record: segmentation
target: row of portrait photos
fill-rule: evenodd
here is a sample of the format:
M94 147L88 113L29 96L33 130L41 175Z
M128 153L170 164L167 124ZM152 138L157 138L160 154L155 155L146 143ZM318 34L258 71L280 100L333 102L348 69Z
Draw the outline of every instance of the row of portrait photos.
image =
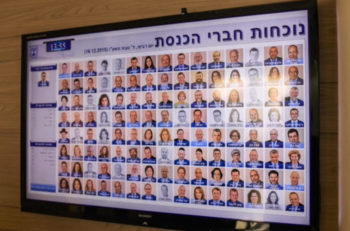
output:
M254 107L256 108L222 109L218 108L210 109L171 109L151 110L147 109L141 110L120 110L108 111L104 110L98 111L93 110L77 111L58 111L58 127L90 127L92 128L97 127L146 128L162 128L166 127L171 128L186 127L199 128L216 127L220 128L229 127L242 128L244 127L249 128L274 127L278 128L285 127L304 127L304 111L302 107L278 108L266 108Z
M64 95L59 97L60 105L59 110L81 110L85 109L104 110L116 110L151 109L164 109L207 108L230 108L253 107L280 107L284 106L289 107L293 107L304 106L304 88L300 86L293 86L284 88L285 95L283 95L283 88L272 87L270 88L228 88L209 90L193 90L189 91L185 90L175 91L153 92L137 93L139 92L123 93L105 93L96 95L92 94L82 94Z
M85 134L83 137L84 128L60 128L58 140L58 144L71 144L79 146L79 144L92 145L117 145L138 146L142 145L156 148L156 144L159 147L189 147L236 148L240 148L244 147L249 148L288 148L301 149L305 147L304 142L304 129L298 128L291 128L285 130L285 139L281 138L285 129L276 129L265 130L265 142L262 142L262 135L263 129L250 128L243 137L244 130L240 129L235 129L229 130L225 135L225 129L215 128L191 128L191 134L188 128L180 128L176 129L175 139L172 137L172 128L158 128L157 133L155 128L142 128L127 128L125 133L125 128L117 128L113 129L114 133L112 138L110 134L110 128L85 128ZM98 130L98 139L95 137ZM142 139L140 136L142 130ZM207 130L209 131L207 135Z
M260 68L250 68L246 70L241 68L221 70L184 72L166 73L134 75L121 75L83 78L59 79L59 94L79 94L83 93L87 94L96 93L115 92L113 93L128 92L153 91L184 90L191 90L205 89L241 87L270 86L279 86L283 85L296 86L304 85L303 66L298 65L283 68L277 67L265 68L264 70ZM45 74L40 77L49 82L49 77L46 72L41 72Z
M253 188L249 189L235 188L224 188L215 186L191 185L180 184L176 185L171 185L162 183L142 182L144 183L134 182L126 182L122 180L117 180L101 179L97 180L92 178L84 179L69 177L59 177L59 192L90 196L110 197L118 199L124 199L166 202L170 203L193 204L203 206L216 206L242 208L277 210L284 210L290 212L304 212L303 197L304 199L304 192L296 191L282 191L271 189L264 189ZM283 198L287 198L284 203Z
M301 65L304 63L303 56L303 44L292 44L284 46L254 47L222 50L204 51L200 51L188 53L165 54L144 56L133 56L126 58L116 58L112 60L108 59L92 60L59 63L59 78L102 76L124 73L129 74L134 74L160 72L199 70L212 69L234 68L249 67L269 66L292 65Z

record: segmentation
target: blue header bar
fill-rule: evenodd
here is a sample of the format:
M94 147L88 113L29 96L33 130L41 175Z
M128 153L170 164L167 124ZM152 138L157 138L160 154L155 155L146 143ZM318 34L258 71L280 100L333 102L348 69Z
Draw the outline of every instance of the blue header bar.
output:
M45 66L31 67L31 70L32 72L37 71L44 71L55 70L57 69L57 65L48 65L50 66Z
M73 39L68 39L70 40L66 40L54 41L46 42L46 51L48 52L52 52L63 51L70 50L71 48L71 40Z
M55 147L57 146L56 142L30 142L30 146L33 147Z
M35 183L31 184L31 190L34 191L52 192L56 192L56 186L54 185L37 184L33 184Z
M57 107L57 103L35 103L37 104L32 103L30 107L33 108L55 108Z

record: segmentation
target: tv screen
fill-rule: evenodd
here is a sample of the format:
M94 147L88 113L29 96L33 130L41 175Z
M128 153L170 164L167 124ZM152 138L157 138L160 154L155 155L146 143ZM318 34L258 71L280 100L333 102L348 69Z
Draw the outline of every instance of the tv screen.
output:
M191 14L27 35L23 36L22 117L23 138L22 143L22 209L57 214L167 227L188 228L196 218L213 228L238 220L249 220L311 227L317 212L312 197L317 198L317 143L312 136L317 124L311 121L312 104L318 105L317 78L314 70L316 57L314 32L314 9L302 4L294 3L267 7L236 9ZM189 223L177 224L181 219Z

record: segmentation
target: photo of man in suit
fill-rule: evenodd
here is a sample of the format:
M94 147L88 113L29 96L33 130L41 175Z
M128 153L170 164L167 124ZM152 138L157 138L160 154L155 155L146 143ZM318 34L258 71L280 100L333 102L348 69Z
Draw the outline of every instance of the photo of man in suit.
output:
M229 200L227 200L227 206L230 207L244 207L244 204L238 200L238 190L234 188L232 188L231 190L230 188L229 196Z
M288 137L288 142L286 144L286 148L304 148L304 143L301 141L300 140L299 133L297 129L291 128L293 129L289 129L287 133Z
M212 189L212 198L213 199L209 200L209 205L216 206L225 206L225 202L220 199L221 197L221 190L217 187L216 187Z
M191 107L194 108L203 108L207 107L207 101L203 99L203 92L200 90L196 90L194 94L195 101L191 103Z
M280 184L279 183L279 173L275 170L271 170L271 172L270 170L268 174L269 180L269 184L266 185L266 189L281 190L283 190L283 186Z
M158 127L173 127L173 123L170 119L170 115L168 110L162 110L161 113L161 121L158 122Z
M289 195L290 204L286 206L286 211L300 212L304 212L304 205L301 203L300 202L299 195L295 192L291 192Z
M161 96L162 100L159 104L159 109L167 109L172 108L173 104L173 103L169 98L169 96L167 92L162 92Z
M278 133L277 129L272 129L270 132L270 140L265 141L265 147L268 148L283 148L283 141L279 140L278 139Z
M222 167L226 166L225 165L225 160L221 158L221 150L217 148L216 147L213 151L213 160L209 162L209 166Z
M177 130L177 137L174 141L174 145L177 146L189 146L189 144L190 144L188 140L184 138L184 130L181 128Z
M293 44L288 46L288 57L289 58L285 59L285 64L289 65L292 64L303 64L303 58L299 57L299 53L298 46Z
M289 92L289 96L287 97L285 97L285 106L302 106L304 105L304 101L298 98L299 94L299 89L295 86L291 88Z
M78 62L76 63L74 63L74 69L72 73L71 74L72 77L82 77L84 73L83 72L83 71L80 67L80 63Z
M174 198L174 202L177 203L189 203L189 199L190 198L186 197L186 190L185 186L181 185L178 189L178 196L177 194Z
M239 62L239 51L236 49L232 49L234 50L230 50L229 54L230 62L226 64L226 68L232 68L239 67L243 67L243 63L241 62Z
M222 133L220 129L216 128L214 130L213 128L212 135L212 140L213 141L209 142L209 146L212 147L224 147L226 143L222 142Z
M207 146L207 141L205 139L204 133L202 129L199 129L195 130L195 139L192 139L191 146Z
M159 90L164 90L169 91L167 90L172 90L172 85L173 84L169 83L169 75L166 73L162 73L164 74L161 74L160 78L160 82L158 86L158 90L161 91Z
M290 111L290 120L286 121L285 123L285 127L304 127L304 122L300 120L299 119L299 110L296 108L292 108Z
M246 123L246 127L262 127L263 125L263 120L259 118L259 113L257 109L256 108L253 108L249 109L249 119L251 120Z
M279 153L276 149L272 149L269 153L270 157L270 161L266 162L265 164L265 168L284 169L283 168L283 162L279 160Z
M287 85L303 85L303 80L300 76L299 78L299 72L298 67L294 66L290 66L292 67L289 67L288 72L288 77L285 83Z
M48 87L49 85L49 81L47 79L47 74L46 72L42 72L41 74L40 81L38 81L38 87Z
M292 171L290 174L290 184L287 184L286 186L286 190L303 191L304 191L304 185L301 184L299 180L300 180L300 173L299 175L298 171Z
M152 74L147 74L146 79L146 83L143 87L142 85L142 91L152 91L156 90L156 86L157 85L153 84L153 79L154 79Z
M262 142L258 140L258 130L255 129L251 129L249 132L249 139L246 143L246 147L263 147L263 146Z
M130 61L131 63L131 67L130 65L127 69L127 74L135 74L140 73L140 69L141 70L139 66L138 65L138 61L137 57L132 57Z
M153 102L153 97L151 92L147 92L145 95L145 102L142 106L142 109L155 109L156 107L156 103Z
M140 86L138 84L138 79L136 75L131 75L129 78L129 87L127 89L128 92L131 92L140 91Z
M171 58L169 54L165 54L161 56L160 63L158 70L158 72L168 72L172 71Z
M259 61L259 51L258 49L254 47L249 50L249 59L247 63L244 65L247 67L258 66L262 66L262 62Z
M188 66L185 62L185 58L186 58L184 53L179 53L177 56L178 64L179 65L175 66L174 71L185 71L189 70L189 64Z
M114 81L115 83L113 84L115 84L112 90L112 92L125 92L125 87L123 85L123 80L121 76L116 76Z
M219 51L214 51L213 54L213 62L209 63L208 67L209 69L213 69L224 68L225 64L225 63L220 60L221 59L221 55Z
M237 169L232 169L231 172L231 180L228 181L227 186L230 187L244 187L244 181L240 179L240 171Z
M249 153L249 159L246 163L246 167L249 168L263 168L263 161L259 160L258 151L256 149L252 149Z
M207 127L207 124L206 123L202 121L202 111L199 109L195 109L193 112L193 117L194 119L192 123L191 122L191 127Z
M69 68L67 63L62 63L61 66L61 72L59 74L59 78L69 78L70 76L70 74L68 70Z
M192 84L191 82L191 89L203 89L207 88L207 83L204 81L203 76L203 72L199 71L198 70L195 74L195 80Z
M210 108L218 108L225 107L225 102L226 101L222 100L222 95L220 90L219 89L215 89L212 95L213 100L208 104L209 109Z
M137 184L135 183L131 183L130 186L130 191L127 195L127 198L130 199L140 199L140 194L138 192L137 188Z
M264 62L265 66L269 66L282 65L283 61L282 57L279 57L278 54L278 48L276 46L272 46L271 48L270 46L269 53L269 58L267 58Z
M259 172L256 170L254 169L249 172L249 176L251 180L251 182L249 183L247 183L246 187L249 188L263 188L263 181L260 180Z
M144 185L144 190L145 194L142 196L142 200L149 200L153 201L156 200L156 196L152 194L152 188L151 184L148 183Z
M194 172L195 178L191 180L191 184L194 185L207 185L207 179L203 177L203 173L201 168L197 167Z
M156 122L157 121L153 120L153 114L151 110L147 110L144 115L145 117L145 121L142 125L142 127L156 127Z
M178 154L178 159L174 160L174 164L177 165L189 165L189 163L190 163L188 159L186 159L186 152L184 148L182 147L180 147L177 154Z
M131 93L129 94L130 100L128 106L127 104L127 109L140 109L140 104L139 106L137 97L138 95L135 93Z
M175 90L182 90L189 89L189 84L186 80L185 78L185 74L183 72L179 72L177 75L178 83L175 84L174 87Z
M87 77L96 76L97 74L97 73L94 69L94 62L91 60L90 59L87 63L87 70L84 74L84 76L89 76ZM73 74L72 75L73 77Z
M193 65L191 65L191 70L197 70L206 69L207 67L207 63L205 62L203 62L203 57L201 53L202 52L196 52L193 57L194 61L193 59Z

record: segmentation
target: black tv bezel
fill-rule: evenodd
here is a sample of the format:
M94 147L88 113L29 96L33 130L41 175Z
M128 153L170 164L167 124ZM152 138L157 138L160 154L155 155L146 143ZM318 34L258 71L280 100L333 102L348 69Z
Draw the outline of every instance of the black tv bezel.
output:
M142 211L73 204L62 203L28 199L26 195L27 151L27 73L27 42L33 40L53 38L57 37L117 30L190 22L223 18L245 16L301 10L308 10L309 57L310 83L309 89L310 95L310 161L310 225L298 225L292 224L270 223L270 230L319 230L320 195L319 174L319 162L320 118L319 111L320 99L319 95L318 28L317 4L315 0L306 0L304 1L270 4L258 6L244 7L195 13L184 13L177 15L99 25L22 35L21 97L21 211L86 219L130 224L135 225L148 226L177 229L191 229L212 230L234 230L236 220L206 217Z

